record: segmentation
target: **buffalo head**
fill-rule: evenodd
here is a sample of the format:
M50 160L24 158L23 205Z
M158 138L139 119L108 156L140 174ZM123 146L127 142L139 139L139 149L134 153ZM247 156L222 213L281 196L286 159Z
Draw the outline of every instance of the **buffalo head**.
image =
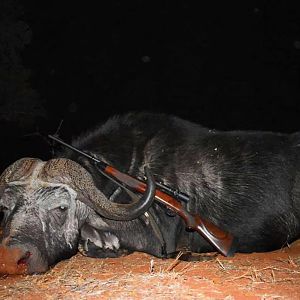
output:
M154 195L153 183L148 182L149 189L140 200L129 204L120 204L109 201L105 196L95 185L89 172L79 164L69 159L59 158L50 160L45 162L34 158L23 158L10 165L3 173L0 178L0 210L2 217L2 239L0 247L0 272L11 273L25 273L29 274L47 271L49 266L62 259L70 256L77 252L78 241L80 229L91 211L95 212L105 218L115 220L130 220L136 218L147 210L152 203Z

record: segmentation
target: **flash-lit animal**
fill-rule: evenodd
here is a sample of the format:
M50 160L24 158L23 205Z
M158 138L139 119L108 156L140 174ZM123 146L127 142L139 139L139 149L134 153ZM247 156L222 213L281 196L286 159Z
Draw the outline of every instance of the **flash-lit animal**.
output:
M173 116L148 113L131 113L126 115L113 117L99 127L75 139L73 145L101 159L120 170L143 179L145 165L149 168L156 181L164 183L189 195L190 201L184 204L187 210L209 220L224 230L233 234L238 241L237 252L268 251L282 247L298 238L300 234L300 133L288 134L260 132L230 131L226 132L211 130ZM158 257L168 257L184 248L194 252L207 252L215 250L197 233L186 231L184 222L178 216L171 213L161 204L154 202L150 189L139 202L132 202L128 194L98 172L90 161L84 157L68 150L45 162L34 158L23 158L9 166L0 177L0 208L2 212L3 237L1 247L20 249L20 256L17 262L26 263L28 273L44 272L57 261L75 254L79 247L84 254L96 257L117 257L135 251L147 252ZM149 178L148 185L153 184Z

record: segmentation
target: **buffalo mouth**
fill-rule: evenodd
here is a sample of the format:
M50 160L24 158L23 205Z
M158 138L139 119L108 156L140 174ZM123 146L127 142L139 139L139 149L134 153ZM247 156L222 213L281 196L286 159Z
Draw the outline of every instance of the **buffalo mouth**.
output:
M0 274L26 274L28 269L28 265L24 262L27 261L27 260L24 256L21 249L20 248L0 247ZM25 258L25 259L23 262L23 258Z
M45 259L42 258L40 251L36 248L31 246L29 251L28 245L25 249L24 245L15 245L11 246L0 246L0 274L9 274L13 275L22 274L30 274L43 273L49 269L48 264Z
M17 261L17 265L21 265L21 266L23 265L28 266L28 262L29 258L33 255L32 254L30 251L26 251L24 255Z

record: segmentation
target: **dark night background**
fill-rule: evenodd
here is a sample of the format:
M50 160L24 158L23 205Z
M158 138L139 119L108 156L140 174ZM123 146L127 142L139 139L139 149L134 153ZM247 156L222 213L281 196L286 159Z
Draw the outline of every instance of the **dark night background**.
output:
M110 115L135 110L146 110L170 113L200 123L205 126L220 129L251 129L289 132L300 130L300 13L296 1L202 1L97 1L97 5L91 3L59 1L26 1L0 0L0 133L1 142L0 171L15 160L24 156L40 157L45 160L51 156L51 148L44 136L58 130L61 137L68 141L79 132L107 119Z

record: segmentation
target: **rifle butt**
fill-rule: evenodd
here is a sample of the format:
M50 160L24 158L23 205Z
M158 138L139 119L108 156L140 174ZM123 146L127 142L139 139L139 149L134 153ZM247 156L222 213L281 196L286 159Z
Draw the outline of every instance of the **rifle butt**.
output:
M236 251L237 247L237 239L236 239L229 233L222 230L218 227L212 223L202 219L197 215L194 216L197 225L196 226L195 230L199 233L215 248L223 255L229 257L234 255Z

